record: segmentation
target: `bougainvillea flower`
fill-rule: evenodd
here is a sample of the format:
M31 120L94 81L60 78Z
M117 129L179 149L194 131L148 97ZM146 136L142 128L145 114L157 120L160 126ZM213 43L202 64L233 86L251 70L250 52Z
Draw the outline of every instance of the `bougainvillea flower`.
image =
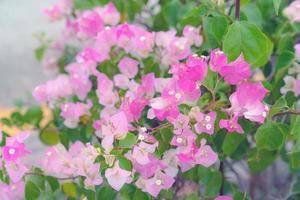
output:
M206 114L199 112L196 114L196 118L197 122L194 127L195 127L196 132L200 134L203 132L208 133L206 134L212 135L214 132L214 125L216 117L216 112L211 112L207 114Z
M243 55L241 54L236 60L231 63L224 65L219 71L220 75L224 78L225 81L232 85L235 85L239 83L244 80L248 79L250 77L251 73L250 65L245 61Z
M210 65L212 70L216 72L219 72L223 66L225 66L227 63L227 57L225 53L218 48L214 50L213 50L210 55Z
M119 167L119 161L116 161L113 167L114 168L110 168L106 169L105 174L106 179L107 177L108 182L112 188L113 188L118 191L119 191L126 182L128 182L130 175L131 177L131 172L123 169Z
M235 115L237 115L242 116L242 114L245 118L255 122L263 123L267 115L269 108L267 105L263 104L262 100L264 98L268 91L263 87L261 83L252 83L244 82L238 86L236 91L230 96L231 108L227 110Z
M209 167L214 164L218 160L218 156L212 149L209 145L206 145L206 140L204 139L201 140L201 145L197 152L195 156L195 159L196 163L202 165L206 167Z
M125 57L121 59L118 65L120 72L125 75L129 78L134 78L136 75L138 71L138 66L139 62L133 59L128 57Z
M230 119L221 119L219 123L220 128L224 128L227 129L228 132L233 133L231 132L236 132L241 134L245 132L244 131L243 129L238 122L238 116L235 116Z

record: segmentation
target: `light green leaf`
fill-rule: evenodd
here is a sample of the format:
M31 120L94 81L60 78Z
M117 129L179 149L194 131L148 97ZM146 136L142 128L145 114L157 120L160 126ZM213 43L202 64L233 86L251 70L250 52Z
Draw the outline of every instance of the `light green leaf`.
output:
M262 66L267 63L272 52L273 44L267 36L255 25L245 21L238 22L238 21L232 24L229 28L224 40L223 47L224 45L224 50L228 56L231 61L236 59L242 52L247 62L249 62L254 68Z
M77 192L76 185L72 182L66 182L62 184L62 189L64 193L68 196L76 198L75 197L77 196Z
M123 148L131 148L136 142L137 138L134 134L129 132L126 137L122 140L119 141L119 146Z
M288 107L287 104L287 100L286 102L285 96L283 96L279 98L271 108L269 114L269 118L270 118L275 114L279 112Z
M273 4L275 11L276 15L278 15L281 2L281 0L273 0Z

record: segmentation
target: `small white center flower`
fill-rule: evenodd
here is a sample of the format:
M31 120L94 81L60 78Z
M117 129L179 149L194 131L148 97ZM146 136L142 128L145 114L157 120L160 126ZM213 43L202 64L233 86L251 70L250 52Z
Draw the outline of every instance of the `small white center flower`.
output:
M175 91L173 90L169 90L168 93L170 95L174 95L175 93Z
M178 101L181 97L181 94L180 93L176 93L175 96L175 97Z
M141 127L141 130L144 132L148 131L147 130L147 128L145 127Z
M74 74L73 76L74 78L78 78L80 76L78 74Z
M52 152L47 152L47 156L51 156L52 154Z
M205 119L208 123L211 119L211 117L210 116L206 116Z
M209 130L212 128L211 124L206 124L206 129Z
M196 54L191 55L196 58L199 56Z
M105 30L110 30L111 28L109 26L105 26Z
M218 56L223 54L223 51L217 51L216 53Z
M265 106L265 110L268 111L269 111L269 108L266 104Z
M68 104L65 104L63 108L64 111L67 111L69 106Z
M262 112L262 116L265 118L267 115L267 113L266 112Z
M146 138L142 135L139 135L138 138L140 140L144 140Z
M139 39L141 40L139 41L145 41L146 39L146 37L145 36L141 36Z
M156 185L160 186L162 184L162 180L159 179L158 178L155 182Z
M179 136L176 140L176 142L180 144L181 143L183 142L183 139L180 137Z
M15 153L15 149L11 148L10 150L9 148L9 154L11 155Z

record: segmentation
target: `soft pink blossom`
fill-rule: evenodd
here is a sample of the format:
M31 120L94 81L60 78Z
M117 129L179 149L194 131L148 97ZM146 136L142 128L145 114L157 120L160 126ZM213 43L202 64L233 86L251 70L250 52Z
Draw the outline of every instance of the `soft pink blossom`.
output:
M105 174L106 179L107 177L108 182L112 188L113 188L118 191L121 189L124 184L130 180L131 172L123 169L119 167L119 161L116 161L113 167L114 168L110 168L106 169Z

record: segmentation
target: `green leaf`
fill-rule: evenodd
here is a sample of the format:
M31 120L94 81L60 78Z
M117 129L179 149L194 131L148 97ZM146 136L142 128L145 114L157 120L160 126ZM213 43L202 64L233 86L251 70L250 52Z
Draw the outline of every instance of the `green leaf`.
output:
M181 10L183 5L181 4L179 0L170 0L163 8L163 15L167 23L171 26L175 27L182 13L180 13L180 9Z
M238 21L232 24L229 28L224 40L223 47L224 45L224 50L228 56L231 61L235 59L242 53L247 61L254 67L258 67L262 66L267 63L272 52L273 45L269 38L255 25L245 21L238 22Z
M35 56L38 61L41 61L43 59L45 52L47 48L47 46L45 45L43 45L35 49Z
M101 187L97 194L97 200L115 200L117 196L117 192L110 187L108 186L103 186L105 187Z
M62 184L62 189L64 193L68 196L76 198L75 197L77 196L77 192L76 185L72 182L66 182Z
M269 151L262 149L260 150L256 148L254 148L249 152L248 161L247 159L248 165L249 167L252 172L256 173L260 172L264 170L270 165L271 165L276 158L277 156L277 151Z
M239 146L241 142L245 139L245 135L242 135L238 133L227 133L226 136L222 145L222 149L225 154L229 156L234 153Z
M210 197L214 197L219 194L220 189L222 182L222 175L220 171L213 171L210 176L208 181L206 185L205 194L206 196Z
M59 189L59 185L60 185L57 179L51 176L47 176L46 179L50 186L52 191L57 191L55 190Z
M279 112L288 107L287 104L287 102L285 96L283 96L279 98L271 108L269 114L269 118L270 118L275 114Z
M278 150L283 146L286 134L285 136L285 134L282 130L277 123L271 122L267 122L258 128L255 137L258 149L263 149L271 151L274 150Z
M38 127L40 122L43 118L43 113L40 107L30 107L26 112L24 115L24 121L32 124Z
M290 51L282 51L284 52L280 53L276 59L276 63L275 67L276 71L277 72L282 69L291 65L294 61L295 57L295 53Z
M25 186L25 199L28 200L34 200L38 199L39 195L40 195L40 191L39 189L33 182L29 181L28 181Z
M125 170L130 171L132 170L132 165L131 161L126 158L127 157L122 156L118 156L119 164L121 168Z
M211 17L208 17L204 18L204 24L203 22L204 31L205 35L206 35L207 39L206 46L207 44L208 48L215 48L219 46L221 46L223 38L228 27L228 23L225 17L221 16L215 16Z
M184 27L186 25L192 25L196 27L200 25L201 23L201 16L207 15L208 9L207 5L203 4L202 4L199 6L194 8L189 11L183 16L179 22L182 27Z
M140 189L136 188L136 189L133 196L132 200L145 200L150 199L148 195L144 192L143 193Z
M119 146L123 148L131 148L136 142L137 138L134 134L129 132L126 137L122 140L119 141Z
M194 193L191 194L184 199L185 200L198 200L199 199L198 194Z
M241 15L241 20L244 20L254 24L258 26L258 27L262 27L263 21L263 20L261 12L255 3L250 3L246 5L241 7ZM245 16L245 19L243 19L243 15Z
M273 0L273 4L275 11L276 15L278 15L281 2L281 0Z
M300 116L298 115L296 116L292 116L291 127L291 134L295 136L299 136L300 134Z
M49 145L55 145L59 143L60 141L59 133L57 128L55 127L48 127L44 129L43 128L41 132L40 133L40 138L43 143Z
M292 168L295 169L300 168L300 137L299 137L296 142L292 150L291 154L291 158L290 163Z

